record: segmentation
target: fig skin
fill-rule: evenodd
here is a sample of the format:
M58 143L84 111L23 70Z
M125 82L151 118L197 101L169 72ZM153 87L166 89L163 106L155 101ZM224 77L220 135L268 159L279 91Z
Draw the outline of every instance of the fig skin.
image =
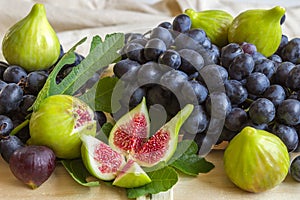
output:
M268 57L275 53L278 48L280 44L282 35L282 31L280 22L282 17L285 13L285 8L278 6L268 9L257 9L247 10L241 13L236 17L233 20L231 24L228 29L228 41L231 43L240 43L245 42L253 44L256 46L258 52L262 53L264 56Z
M80 151L82 142L80 138L81 134L85 134L95 136L96 134L96 121L94 118L94 111L89 106L79 99L73 96L67 95L53 95L48 97L41 102L37 110L32 113L29 124L30 136L31 136L27 143L31 145L43 145L47 146L53 150L58 158L69 159L79 158L81 155ZM81 115L77 113L81 113Z
M284 180L288 173L290 164L290 159L288 151L283 142L275 135L263 130L259 130L249 126L247 126L231 140L224 153L224 166L226 174L231 181L237 186L242 189L250 192L257 193L271 189L278 185Z
M204 30L211 41L213 43L220 47L222 47L228 44L228 29L231 24L233 20L233 19L232 15L222 10L210 10L200 11L198 12L192 9L187 9L183 12L186 14L191 18L192 24L192 28L199 28Z
M37 146L31 145L33 146L27 146L17 149L12 155L9 161L9 166L11 171L15 177L33 189L37 188L45 182L51 175L55 169L56 165L56 157L53 151L49 148L45 146Z
M56 33L48 21L46 16L46 12L43 4L36 3L32 8L29 14L11 27L6 33L3 39L2 46L2 51L5 58L9 64L22 66L25 70L30 71L41 70L46 69L50 67L58 60L60 53L60 43Z

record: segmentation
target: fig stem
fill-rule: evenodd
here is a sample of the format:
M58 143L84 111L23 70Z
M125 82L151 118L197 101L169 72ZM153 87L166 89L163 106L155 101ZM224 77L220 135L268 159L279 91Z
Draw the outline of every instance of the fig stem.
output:
M10 135L15 135L16 134L26 126L29 124L29 119L27 119L24 121L16 127L11 131Z

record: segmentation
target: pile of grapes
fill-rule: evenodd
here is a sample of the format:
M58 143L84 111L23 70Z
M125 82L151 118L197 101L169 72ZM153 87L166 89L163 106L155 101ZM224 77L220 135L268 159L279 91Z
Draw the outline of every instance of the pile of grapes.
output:
M281 43L276 53L269 57L266 57L256 50L255 45L245 42L241 44L231 43L223 47L219 47L213 44L202 29L191 28L191 20L186 14L180 14L171 22L164 22L155 27L144 34L138 33L126 33L126 46L121 50L122 60L116 63L113 69L114 75L122 81L123 87L123 96L119 101L122 106L113 116L117 118L138 104L145 95L151 116L152 110L152 124L158 124L153 129L158 127L177 113L185 104L190 103L195 105L194 111L181 129L184 138L193 138L200 147L204 144L209 147L223 141L230 141L244 126L251 126L271 132L281 138L290 152L299 151L300 115L300 38L288 39L287 35L282 35ZM214 126L216 121L211 115L221 110L225 115L219 117L224 119L223 123L217 124L222 131L208 129L211 122ZM210 84L218 83L214 87L221 87L212 91ZM280 23L285 23L283 18ZM207 153L207 149L203 153Z

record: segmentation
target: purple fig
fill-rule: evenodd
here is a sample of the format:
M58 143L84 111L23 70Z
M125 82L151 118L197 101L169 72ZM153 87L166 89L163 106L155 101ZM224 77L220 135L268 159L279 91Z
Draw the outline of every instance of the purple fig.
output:
M55 164L56 157L53 151L49 148L45 146L37 146L31 145L33 146L27 146L17 149L12 155L9 161L9 166L11 171L17 179L18 179L33 189L37 188L47 180L55 169L56 163Z

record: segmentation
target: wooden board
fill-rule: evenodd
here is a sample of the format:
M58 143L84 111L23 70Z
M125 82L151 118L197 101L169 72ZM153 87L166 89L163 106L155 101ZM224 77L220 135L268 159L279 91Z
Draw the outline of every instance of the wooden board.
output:
M241 190L231 183L226 176L223 167L223 150L213 150L207 157L208 160L215 164L215 168L210 172L206 174L201 174L197 177L192 177L180 175L179 182L174 186L173 191L174 200L198 199L213 200L220 200L225 199L236 200L289 200L300 199L300 183L295 182L289 175L286 177L285 181L275 188L266 192L257 194L249 193ZM125 190L104 185L90 188L79 185L70 177L62 166L58 165L51 177L45 183L35 190L30 189L14 177L10 171L8 164L1 159L0 162L0 199L3 200L9 199L36 200L57 200L91 200L95 199L108 200L125 200L127 199Z

